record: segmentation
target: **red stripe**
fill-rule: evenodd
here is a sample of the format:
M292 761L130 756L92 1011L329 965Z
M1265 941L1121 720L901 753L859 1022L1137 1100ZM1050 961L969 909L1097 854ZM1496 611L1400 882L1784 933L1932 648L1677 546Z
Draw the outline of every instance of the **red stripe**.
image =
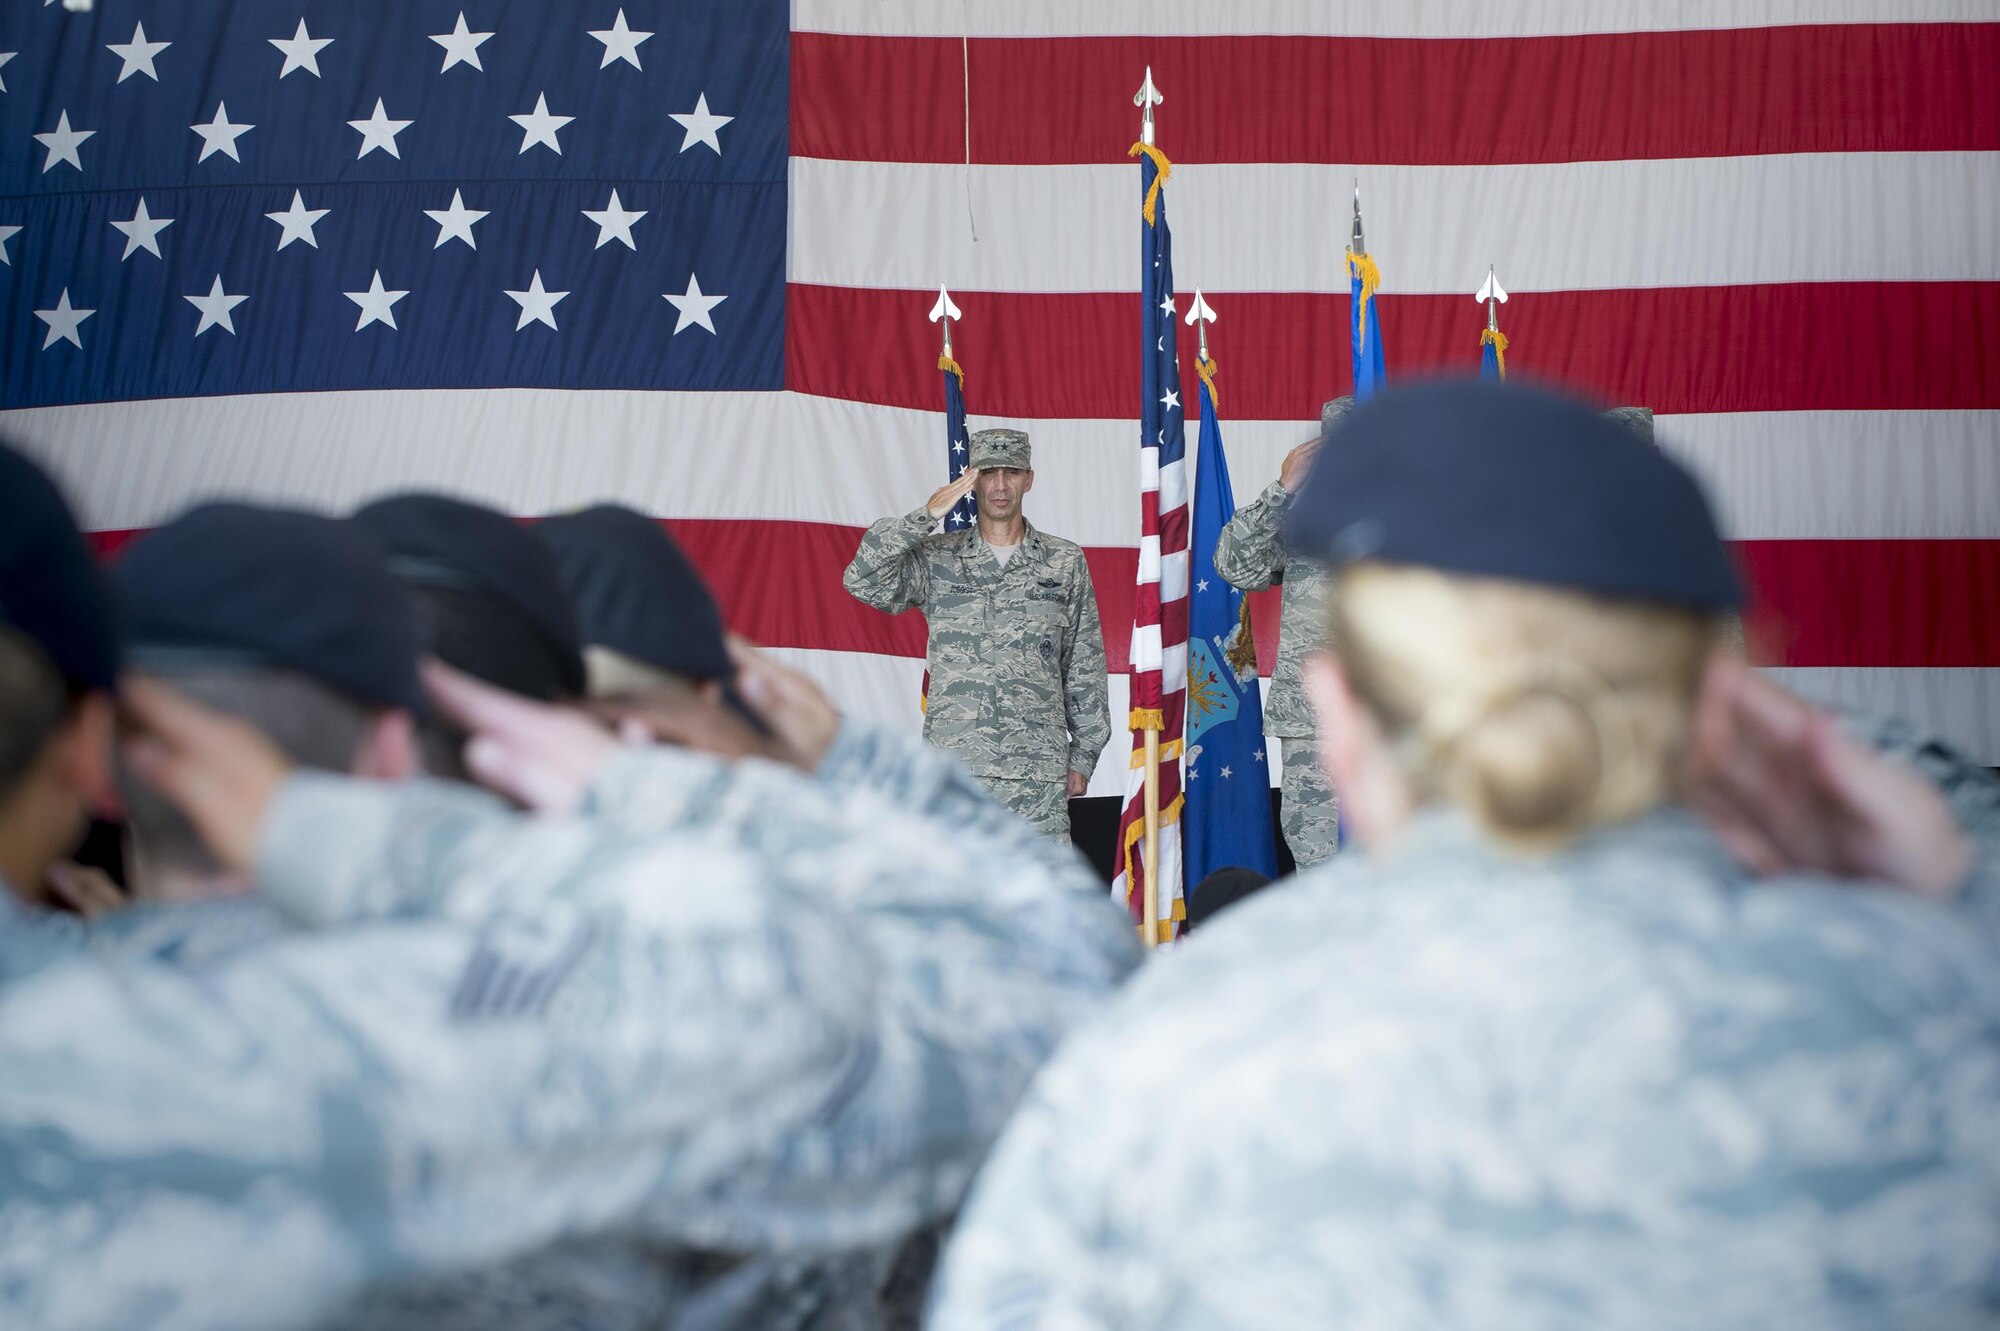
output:
M964 55L959 40L794 33L791 58L792 153L820 158L946 163L965 157L963 60L970 58L972 160L996 164L1081 164L1120 160L1137 127L1128 91L1149 64L1165 93L1162 141L1176 162L1481 164L1870 151L1994 150L2000 142L2000 24L1859 24L1491 39L1377 39L1277 36L974 39Z
M1758 601L1752 633L1769 663L1797 666L1910 667L2000 667L2000 540L1757 541L1737 543L1737 553ZM925 654L926 626L917 612L891 617L859 604L841 586L841 574L858 546L862 529L829 524L751 520L673 520L667 524L714 587L733 629L767 645L867 652L919 658ZM1136 548L1090 548L1085 551L1098 597L1110 670L1126 671L1137 565ZM1260 660L1267 675L1275 657L1276 595L1258 595L1253 601ZM136 532L94 532L92 541L100 551L116 551ZM1186 602L1181 602L1180 630L1184 637Z
M2000 282L1757 285L1521 293L1505 309L1509 374L1551 380L1611 403L1640 403L1664 414L1823 409L2000 408ZM978 315L953 328L959 359L981 412L1016 418L1130 418L1139 394L1139 368L1127 347L1134 293L1025 294L956 292L957 300ZM787 297L787 388L826 396L926 410L936 407L935 330L921 318L936 293L793 284ZM1230 418L1316 421L1321 401L1352 390L1346 293L1240 293L1211 297L1228 319L1215 336L1222 403ZM1475 373L1483 322L1473 301L1463 295L1380 296L1386 357L1396 379L1436 372ZM1184 378L1194 379L1194 339L1184 339Z

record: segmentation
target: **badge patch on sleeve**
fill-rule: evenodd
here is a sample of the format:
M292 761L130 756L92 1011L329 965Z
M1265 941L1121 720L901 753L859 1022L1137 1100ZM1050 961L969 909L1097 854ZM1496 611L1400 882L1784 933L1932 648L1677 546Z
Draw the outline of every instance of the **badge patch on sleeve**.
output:
M590 923L574 910L552 909L532 915L504 914L490 921L482 931L451 998L450 1015L454 1021L488 1021L540 1016L591 945L593 931Z
M1039 649L1041 657L1045 663L1053 664L1056 654L1056 649L1052 639L1044 636Z

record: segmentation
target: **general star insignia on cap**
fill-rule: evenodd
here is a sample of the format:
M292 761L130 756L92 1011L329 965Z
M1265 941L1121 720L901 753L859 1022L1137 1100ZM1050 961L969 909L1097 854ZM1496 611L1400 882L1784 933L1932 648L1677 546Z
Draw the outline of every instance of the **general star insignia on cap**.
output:
M1555 393L1523 386L1464 381L1400 388L1379 394L1347 415L1320 455L1287 516L1286 537L1294 551L1337 565L1368 558L1566 588L1608 597L1715 611L1735 609L1742 601L1738 581L1705 496L1691 473L1638 434L1630 423Z
M734 673L723 640L723 619L709 588L673 538L654 520L626 507L602 505L541 522L533 529L553 553L565 588L573 602L584 644L609 648L646 664L698 680L724 679Z
M1032 468L1032 454L1028 434L1017 429L995 428L975 432L970 436L967 466L974 468L1015 468L1024 470Z
M419 631L415 608L371 539L347 522L301 511L218 502L197 507L130 544L112 567L112 584L126 618L135 666L175 662L292 670L373 706L422 711L425 699L418 675Z
M65 681L87 689L110 689L119 669L119 652L111 607L99 572L69 508L54 484L33 462L0 444L0 621L34 641Z

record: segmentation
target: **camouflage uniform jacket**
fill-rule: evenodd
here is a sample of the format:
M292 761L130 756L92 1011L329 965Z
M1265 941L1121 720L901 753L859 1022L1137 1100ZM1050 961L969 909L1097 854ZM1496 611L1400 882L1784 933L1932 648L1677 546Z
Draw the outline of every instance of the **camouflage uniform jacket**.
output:
M1089 568L1079 546L1028 526L1022 544L1003 570L973 529L934 533L936 521L923 509L873 523L844 574L845 588L864 603L892 614L919 607L928 619L929 693L924 725L926 739L957 754L977 778L1063 781L1068 771L1090 775L1111 735L1103 638Z
M1264 710L1265 733L1282 738L1311 738L1316 726L1304 694L1300 671L1304 657L1324 640L1326 599L1332 577L1320 563L1287 555L1281 524L1291 496L1274 480L1251 505L1239 509L1221 533L1214 555L1215 570L1227 581L1244 591L1256 591L1283 581L1278 656Z
M1896 892L1803 879L1746 884L1706 829L1670 810L1596 837L1550 862L1501 857L1451 815L1424 814L1385 860L1331 863L1235 908L1190 945L1145 969L1044 1071L980 1177L939 1274L932 1327L1371 1327L1706 1328L1967 1326L1987 1324L2000 1265L2000 966L1960 913ZM1173 1105L1171 1132L1140 1115L1106 1116L1106 1106Z
M245 947L200 968L63 953L0 993L0 1326L228 1328L313 1325L371 1286L507 1260L562 1238L623 1236L666 1252L747 1254L867 1249L948 1213L1036 1064L1137 960L1127 927L1103 902L1087 865L1009 817L945 754L849 728L816 779L757 762L726 764L677 750L632 751L607 763L581 819L522 819L475 792L424 782L389 788L307 773L288 780L267 819L257 880L266 897L313 931ZM936 847L947 838L972 871L940 873Z

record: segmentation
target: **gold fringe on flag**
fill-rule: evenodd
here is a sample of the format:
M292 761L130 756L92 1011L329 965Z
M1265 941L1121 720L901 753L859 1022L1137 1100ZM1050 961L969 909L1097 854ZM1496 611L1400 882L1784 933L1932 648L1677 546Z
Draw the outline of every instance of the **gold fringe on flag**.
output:
M1124 845L1127 874L1126 900L1128 904L1136 879L1132 872L1134 848L1144 835L1144 819L1133 821L1126 829ZM1183 811L1185 799L1183 795L1177 797L1160 811L1159 823L1162 828L1178 821ZM1174 906L1173 919L1184 919L1184 907L1177 898ZM1170 933L1160 941L1171 941Z
M1171 177L1172 163L1156 146L1140 142L1132 145L1128 152L1128 157L1136 157L1142 154L1151 159L1156 167L1157 174L1145 196L1142 207L1142 215L1148 226L1155 225L1157 199L1164 183Z
M1219 407L1219 392L1213 378L1219 369L1212 359L1203 358L1197 360L1197 370L1200 381L1208 388L1211 402Z
M1366 349L1367 317L1367 305L1376 295L1380 282L1379 268L1367 253L1357 255L1350 249L1345 253L1351 276L1358 276L1361 282L1361 304L1359 324L1362 351Z
M1129 714L1128 730L1134 732L1149 730L1164 731L1164 722L1163 709L1155 708L1132 708Z
M1495 347L1497 368L1502 381L1506 376L1505 357L1509 343L1504 334L1497 329L1490 328L1482 330L1481 341L1482 346L1491 345Z
M1166 744L1161 748L1160 761L1164 763L1181 758L1184 740L1176 740ZM1144 751L1134 748L1128 767L1133 771L1144 767L1146 762Z
M964 373L959 364L949 356L941 355L938 362L938 369L954 374L963 383Z

